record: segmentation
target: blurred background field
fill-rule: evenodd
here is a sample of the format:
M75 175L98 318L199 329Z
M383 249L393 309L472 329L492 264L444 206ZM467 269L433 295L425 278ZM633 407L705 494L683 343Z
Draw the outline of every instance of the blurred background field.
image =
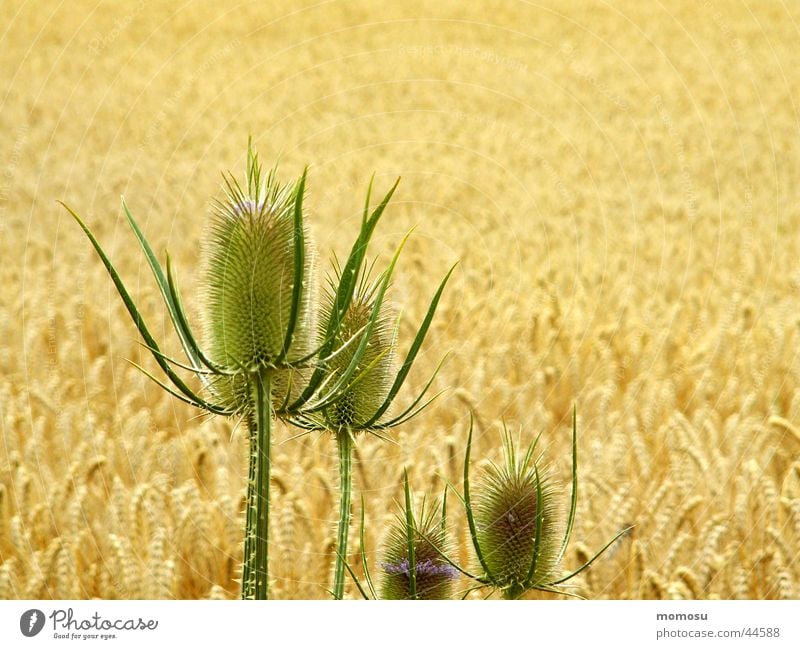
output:
M154 282L119 207L122 193L157 251L170 250L191 315L197 317L201 242L222 169L241 173L249 133L267 162L279 159L287 180L311 164L306 204L322 273L333 250L344 255L356 231L369 177L375 171L378 193L403 178L371 249L384 260L410 227L417 226L401 260L391 299L403 310L400 347L406 349L440 277L460 260L410 384L419 388L445 352L451 355L435 385L451 389L419 418L395 432L396 444L360 437L355 465L356 517L360 492L366 500L367 543L375 574L386 523L396 510L404 465L417 494L440 495L445 479L458 480L470 407L477 413L475 460L499 457L501 419L526 443L540 432L552 470L565 484L569 477L570 410L578 404L581 491L574 541L565 561L571 569L625 525L636 527L574 584L576 593L592 598L794 598L800 596L800 202L800 52L797 47L800 6L781 2L398 2L165 2L57 2L4 0L0 13L0 598L237 598L245 475L245 442L233 421L203 419L153 385L124 359L152 366L107 275L77 226L55 201L64 199L83 215L106 247L161 340L172 341ZM322 599L330 582L336 501L335 444L323 435L287 441L295 432L280 427L274 461L273 596ZM468 564L463 522L455 512L449 521Z

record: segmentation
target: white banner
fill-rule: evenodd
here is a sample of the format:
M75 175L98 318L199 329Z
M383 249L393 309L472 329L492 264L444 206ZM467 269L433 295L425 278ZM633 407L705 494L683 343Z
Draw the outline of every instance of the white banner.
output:
M612 646L651 647L688 646L745 647L800 647L800 603L793 601L765 602L697 602L547 601L381 602L347 601L294 602L288 601L251 602L229 601L1 601L0 606L0 647L136 647L214 647L231 649L235 646L333 649L363 647L417 649L435 647L482 648L599 647Z

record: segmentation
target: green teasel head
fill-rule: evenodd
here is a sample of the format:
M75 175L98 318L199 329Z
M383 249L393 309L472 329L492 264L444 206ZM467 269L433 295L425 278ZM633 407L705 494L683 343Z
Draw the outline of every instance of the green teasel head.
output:
M488 588L501 591L507 599L518 599L530 589L577 597L581 597L564 589L560 586L591 566L595 560L631 528L622 530L591 558L578 568L565 575L559 575L559 566L569 544L574 525L578 494L577 435L577 413L573 407L572 426L572 480L568 514L563 520L562 488L551 476L535 452L540 435L529 446L524 456L519 456L512 439L504 425L504 465L489 464L480 479L475 497L471 496L470 475L470 460L474 419L471 415L464 462L462 503L465 509L472 544L478 567L475 575L457 568L476 583L472 588Z
M498 588L514 592L527 590L527 584L544 583L555 578L564 531L562 516L561 489L541 463L541 458L534 457L536 443L531 444L524 456L519 456L514 442L508 430L504 428L504 462L500 465L490 462L477 485L473 506L477 532L477 539L491 582Z
M371 282L371 269L362 266L358 283L335 338L335 346L344 350L328 363L325 370L334 377L344 374L350 366L357 351L356 341L362 336L368 336L365 347L352 378L342 389L340 398L322 412L326 425L332 430L357 432L364 429L386 400L395 377L395 347L397 330L393 322L393 308L383 299L376 304L378 294L384 279L383 275ZM329 289L325 293L322 314L323 320L330 320L336 301L336 288L341 282L341 270L334 260L334 277L329 278Z
M406 496L404 509L396 518L389 530L383 559L381 563L382 573L379 593L381 599L418 599L435 600L452 598L460 572L443 557L450 551L445 524L445 502L427 508L424 500L418 512L414 512L406 474L404 482Z
M292 423L308 432L327 430L337 433L366 431L380 437L382 432L409 421L427 407L440 393L424 400L438 373L441 362L410 405L394 416L386 416L404 383L425 339L445 287L455 267L451 268L439 284L413 340L402 361L395 369L394 360L396 326L391 326L391 309L385 300L399 256L407 237L402 242L386 269L372 281L365 260L366 250L373 232L397 187L399 178L376 207L371 206L372 180L369 185L359 234L344 265L340 269L334 258L334 270L330 277L330 287L320 311L320 344L313 367L300 395L292 403L288 398L276 411L278 415L291 417Z
M237 411L246 412L252 399L245 373L235 371L273 370L273 393L277 399L283 399L290 385L303 383L295 375L300 370L292 365L298 359L310 356L318 340L311 273L313 256L307 242L307 233L302 222L302 204L306 173L297 182L281 183L274 168L264 176L257 155L249 142L245 181L242 185L231 175L224 176L226 196L216 202L205 251L206 264L205 279L204 322L210 357L215 364L234 370L230 376L218 376L212 386L218 400Z

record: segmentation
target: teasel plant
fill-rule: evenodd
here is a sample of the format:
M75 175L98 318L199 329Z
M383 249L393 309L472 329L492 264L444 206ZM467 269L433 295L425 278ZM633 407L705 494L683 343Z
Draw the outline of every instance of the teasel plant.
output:
M569 511L565 522L561 520L560 486L554 481L542 463L542 454L535 455L540 435L529 445L523 457L518 454L512 437L504 426L504 465L490 463L480 480L474 502L471 494L470 460L474 421L471 415L465 454L463 478L463 495L448 485L458 497L465 510L471 542L477 563L477 570L470 572L460 567L440 547L438 554L452 567L473 581L474 585L464 592L464 598L476 589L489 588L488 597L498 590L505 599L518 599L528 592L534 590L581 598L577 594L564 590L561 586L588 568L614 543L631 529L622 530L591 558L578 568L567 574L559 572L559 566L567 550L574 525L578 497L577 432L576 412L573 408L572 427L572 481Z
M316 304L310 275L312 251L308 245L303 210L307 168L296 183L280 184L275 170L265 175L250 141L248 147L245 184L240 184L231 174L223 175L226 196L215 207L208 247L205 291L201 302L209 350L203 350L188 320L168 253L164 269L123 199L123 210L154 276L187 361L179 361L165 354L152 334L113 263L83 219L65 203L61 203L82 228L103 263L137 329L168 383L133 363L170 395L211 415L220 415L244 421L248 427L249 459L241 590L242 599L268 598L269 516L272 428L274 418L306 428L319 412L329 409L348 393L346 389L358 381L390 273L386 276L373 309L362 328L346 339L342 334L371 236L396 188L397 182L374 210L365 209L359 232L342 270L323 332L316 331ZM425 336L443 287L443 283L377 416L382 416L399 390ZM179 374L179 369L191 373L201 388L191 387ZM330 365L347 352L349 362L331 372ZM414 415L416 403L397 420Z
M327 363L322 370L332 377L345 376L356 355L360 357L356 373L343 383L336 397L306 411L295 424L305 429L303 435L315 431L327 431L333 435L337 443L340 493L332 593L334 599L343 599L346 579L346 561L351 518L353 449L358 435L366 433L387 441L387 431L408 421L424 410L441 392L424 401L443 363L444 357L410 405L397 415L387 416L388 411L405 380L425 339L444 289L455 267L451 267L438 286L403 363L397 368L395 356L399 319L393 323L392 310L386 299L387 290L407 235L400 244L387 269L371 280L375 262L368 266L365 260L356 272L357 283L348 307L340 312L338 305L338 288L349 269L341 267L335 257L322 307L323 319L328 322L328 330L333 331L332 322L338 322L333 343L345 350ZM370 207L371 181L368 191L364 211L365 219ZM358 347L345 348L347 341L355 338L359 341Z
M446 514L446 490L441 501L428 506L424 497L417 512L414 507L407 472L404 470L404 502L389 529L381 563L382 575L377 589L370 571L364 541L364 508L362 503L361 536L361 557L365 586L361 583L348 563L343 563L364 599L405 600L441 600L453 598L455 586L460 578L459 571L442 557L451 551L451 544L447 533Z

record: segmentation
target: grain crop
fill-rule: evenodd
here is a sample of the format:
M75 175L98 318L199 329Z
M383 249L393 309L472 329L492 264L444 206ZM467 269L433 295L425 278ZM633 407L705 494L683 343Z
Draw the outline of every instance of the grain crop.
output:
M152 277L119 207L122 193L159 256L169 249L191 320L198 321L202 247L223 169L242 169L248 135L255 137L261 157L296 178L310 162L305 206L316 249L344 257L358 227L370 174L381 188L403 178L370 247L384 265L412 226L392 287L392 300L403 307L397 347L405 353L440 278L459 261L398 407L408 405L446 352L450 353L433 387L448 391L417 418L391 432L396 445L364 435L353 458L354 521L365 499L365 548L375 573L403 492L403 469L418 496L440 497L446 481L458 482L471 409L476 413L472 459L501 461L503 422L525 448L539 433L553 479L570 483L572 407L577 404L581 491L572 543L562 563L574 570L622 528L633 527L572 584L586 598L796 598L800 596L800 83L799 5L777 1L555 2L425 0L279 3L51 2L5 0L0 13L0 598L238 598L247 472L247 431L231 419L207 418L167 395L126 361L154 367L90 243L56 200L77 207L108 250L158 338L176 343ZM328 598L336 539L337 451L325 433L306 436L277 422L273 434L271 598ZM449 539L462 566L472 561L463 513L452 507ZM358 557L362 541L352 532L349 553ZM344 596L359 597L351 581Z

